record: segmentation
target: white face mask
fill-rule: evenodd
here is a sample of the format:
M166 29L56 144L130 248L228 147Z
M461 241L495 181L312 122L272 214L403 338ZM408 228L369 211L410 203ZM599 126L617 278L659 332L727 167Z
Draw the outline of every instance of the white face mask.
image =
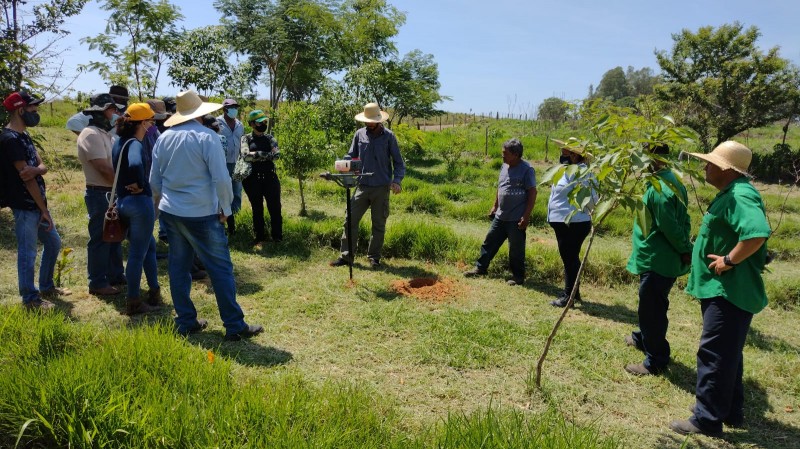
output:
M238 113L238 109L234 108L230 108L226 110L226 115L230 118L234 119L237 117Z

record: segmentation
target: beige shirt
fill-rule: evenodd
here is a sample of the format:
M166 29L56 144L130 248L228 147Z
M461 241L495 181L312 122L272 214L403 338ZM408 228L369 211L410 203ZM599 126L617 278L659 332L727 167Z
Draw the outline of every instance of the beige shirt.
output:
M111 134L94 126L88 126L81 131L77 139L77 148L78 158L81 164L86 180L87 185L111 187L113 182L106 181L102 173L95 169L89 161L97 159L106 159L110 166L112 163L112 138Z

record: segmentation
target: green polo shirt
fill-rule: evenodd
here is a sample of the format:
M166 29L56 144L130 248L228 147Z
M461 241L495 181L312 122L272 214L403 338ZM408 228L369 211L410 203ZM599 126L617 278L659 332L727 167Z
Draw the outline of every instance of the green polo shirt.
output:
M634 223L632 241L632 251L626 268L633 274L638 275L652 270L662 276L675 278L689 272L689 265L681 263L680 254L692 252L692 244L690 240L691 221L686 209L688 200L686 189L677 179L670 169L663 169L656 174L660 179L661 192L649 184L642 200L649 212L653 221L649 234L645 235L636 220ZM675 194L668 184L677 187L679 195Z
M735 267L718 276L707 267L711 260L706 257L708 254L727 255L738 242L755 238L768 238L771 233L760 194L744 176L733 181L715 197L703 219L692 257L692 267L686 290L687 293L701 300L721 296L743 310L755 314L762 310L768 303L761 274L765 265L767 251L766 242L754 254L742 261Z

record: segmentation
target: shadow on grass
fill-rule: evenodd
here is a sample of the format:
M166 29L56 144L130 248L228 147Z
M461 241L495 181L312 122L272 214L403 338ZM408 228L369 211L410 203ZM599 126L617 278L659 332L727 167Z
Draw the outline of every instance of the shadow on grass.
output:
M676 360L672 360L663 374L666 379L674 385L691 394L694 394L695 390L697 376L695 367L690 367Z
M637 311L625 306L617 304L610 305L593 302L584 297L584 301L580 305L580 310L588 315L612 321L638 326L638 316Z
M771 352L800 353L800 348L793 345L783 340L770 335L766 335L759 330L751 326L746 339L746 344L760 350Z
M202 347L215 353L235 361L241 365L250 366L272 367L287 364L294 358L290 352L270 346L263 346L256 343L252 340L245 339L237 342L230 342L224 341L224 336L223 332L217 331L211 331L192 335L188 338L190 342L198 344Z
M0 211L0 248L11 250L16 250L17 247L16 243L14 219L10 209L4 208Z
M436 185L444 184L452 181L451 177L444 172L431 172L418 170L412 167L406 167L406 176L423 181L424 182Z

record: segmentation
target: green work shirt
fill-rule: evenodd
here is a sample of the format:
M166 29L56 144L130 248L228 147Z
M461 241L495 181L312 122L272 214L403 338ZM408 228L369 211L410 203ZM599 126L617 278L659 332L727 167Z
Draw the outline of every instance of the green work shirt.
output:
M652 271L662 276L675 278L689 272L689 265L682 263L680 254L691 253L692 245L690 238L691 221L687 211L688 196L685 188L677 179L670 169L663 169L655 174L660 180L660 192L649 184L642 200L653 219L649 233L645 236L638 222L634 221L632 240L632 250L626 269L636 275ZM670 188L670 184L678 190L679 196Z
M768 303L761 273L765 266L767 251L766 242L752 255L721 275L717 275L707 267L711 261L707 257L708 253L723 256L728 254L738 242L756 238L768 238L771 233L761 196L745 177L739 177L716 195L704 217L694 248L691 271L685 292L701 300L720 296L725 298L740 309L755 314L762 310Z

